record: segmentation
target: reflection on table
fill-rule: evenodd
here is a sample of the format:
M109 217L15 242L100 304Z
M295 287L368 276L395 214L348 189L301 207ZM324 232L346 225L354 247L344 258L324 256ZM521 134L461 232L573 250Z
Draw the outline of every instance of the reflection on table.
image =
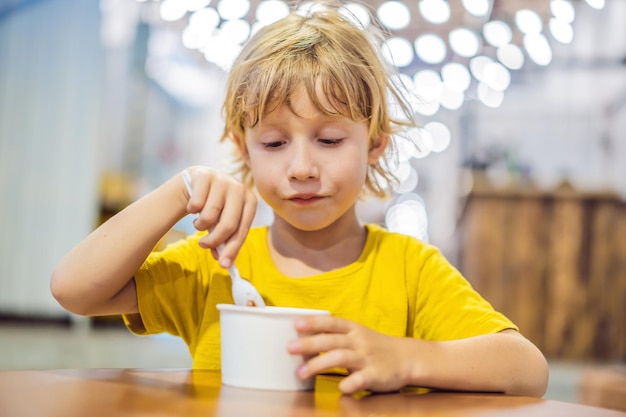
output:
M43 416L82 417L144 416L148 415L193 417L226 416L268 416L272 417L293 416L331 416L370 417L419 415L424 416L530 416L536 417L561 415L574 416L625 417L626 413L600 408L533 398L508 396L497 394L434 392L417 389L407 389L400 392L376 395L367 393L351 396L341 395L338 389L339 376L318 376L314 392L288 392L241 389L221 385L219 372L163 369L71 369L67 370L40 370L0 372L0 417Z

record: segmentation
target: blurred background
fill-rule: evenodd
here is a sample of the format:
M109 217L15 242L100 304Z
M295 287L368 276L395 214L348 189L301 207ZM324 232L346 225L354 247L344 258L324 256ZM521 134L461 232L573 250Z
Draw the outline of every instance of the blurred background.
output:
M626 0L409 0L393 1L344 2L346 15L367 26L366 9L378 17L390 36L382 47L386 59L398 68L397 83L420 98L412 101L420 128L409 133L420 145L419 152L401 138L395 138L401 153L394 171L402 181L390 201L368 200L358 206L363 219L435 244L496 307L510 316L551 361L552 377L547 398L582 402L581 385L587 370L626 364L626 12ZM183 343L167 336L137 338L122 328L119 317L88 319L67 314L49 295L49 274L60 258L100 223L187 166L197 164L232 169L229 144L217 143L222 130L221 107L225 77L232 61L251 32L287 14L290 6L279 0L0 0L0 369L79 367L189 367L190 361ZM191 231L184 218L163 243ZM256 224L271 223L271 212L261 203Z

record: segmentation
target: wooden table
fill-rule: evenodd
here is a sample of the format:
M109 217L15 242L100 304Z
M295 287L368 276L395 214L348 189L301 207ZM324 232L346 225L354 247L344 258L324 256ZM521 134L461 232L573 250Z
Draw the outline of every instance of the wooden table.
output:
M209 417L214 416L252 417L313 416L383 417L416 415L445 417L454 416L563 416L625 417L626 413L600 408L532 398L501 395L410 391L388 394L352 396L341 395L338 390L339 377L321 376L317 378L315 392L278 392L234 388L221 385L220 374L216 372L163 369L69 369L65 370L37 370L0 372L0 417L41 417L45 416L74 417L161 416Z

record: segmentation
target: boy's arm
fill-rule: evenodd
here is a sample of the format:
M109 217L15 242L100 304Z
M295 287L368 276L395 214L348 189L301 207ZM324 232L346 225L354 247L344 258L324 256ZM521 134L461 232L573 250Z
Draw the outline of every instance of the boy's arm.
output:
M162 236L166 234L176 222L186 215L187 196L180 178L176 176L168 181L152 192L127 207L100 226L62 258L51 275L51 290L54 296L64 308L76 314L85 315L125 314L138 312L137 300L133 276Z
M360 390L391 391L407 386L414 386L450 390L492 392L540 397L545 393L548 379L548 367L544 356L534 345L515 330L510 330L452 341L426 341L418 339L393 337L379 333L349 320L330 316L326 317L309 317L296 321L296 330L303 334L315 334L289 342L288 349L291 354L315 356L297 371L300 378L306 378L333 368L346 368L352 372L340 384L340 389L345 393L353 393Z
M404 354L411 365L407 384L437 388L468 391L502 392L506 394L540 397L545 393L548 381L548 365L542 353L534 345L515 330L506 330L501 332L452 341L438 342L426 342L408 339L415 344L416 350Z
M202 238L199 244L211 250L221 244L225 245L219 261L227 266L233 260L244 241L253 220L256 208L256 197L239 182L227 174L205 167L193 167L188 169L193 179L193 196L189 197L181 175L177 175L149 194L138 200L104 223L68 253L57 265L51 277L51 291L62 306L71 312L82 315L128 314L138 312L136 290L133 277L159 240L183 217L189 213L197 213L198 217L194 223L198 230L212 229L211 234Z

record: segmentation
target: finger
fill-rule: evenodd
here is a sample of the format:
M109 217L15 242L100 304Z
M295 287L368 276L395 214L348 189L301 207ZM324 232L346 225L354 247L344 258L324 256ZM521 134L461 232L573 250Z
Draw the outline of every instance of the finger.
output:
M186 191L189 196L187 204L187 211L192 214L200 213L204 206L210 190L211 183L216 173L214 170L206 167L197 166L189 168L183 171L182 175Z
M320 355L315 356L310 359L302 366L297 370L299 378L306 378L329 370L335 368L344 368L350 370L358 370L363 367L363 362L360 356L354 350L348 349L336 349Z
M296 330L300 333L347 333L353 329L356 323L337 317L325 315L302 317L296 320L295 323Z
M234 238L240 227L244 213L245 201L245 194L246 190L240 185L235 186L230 186L226 187L227 192L220 193L224 199L222 203L223 208L216 222L211 226L211 230L206 242L210 243L212 248L226 243L229 239Z
M339 384L339 388L342 393L347 394L353 394L361 390L369 389L370 379L368 376L368 371L365 369L352 373L343 379Z
M219 221L222 211L225 207L227 189L226 184L217 181L213 181L210 186L208 194L201 210L199 213L197 218L194 222L194 226L199 230L209 230Z
M250 192L246 191L243 210L237 231L227 239L220 253L220 263L224 267L228 267L233 262L244 242L251 227L256 214L257 200L256 196Z
M300 338L289 342L287 347L289 353L293 354L310 355L315 355L323 352L327 352L336 349L350 349L353 347L349 337L348 337L343 334L327 333L323 333Z
M193 182L187 190L189 197L186 208L188 213L193 214L199 213L203 209L208 193L208 182L203 179L205 178L196 177Z

